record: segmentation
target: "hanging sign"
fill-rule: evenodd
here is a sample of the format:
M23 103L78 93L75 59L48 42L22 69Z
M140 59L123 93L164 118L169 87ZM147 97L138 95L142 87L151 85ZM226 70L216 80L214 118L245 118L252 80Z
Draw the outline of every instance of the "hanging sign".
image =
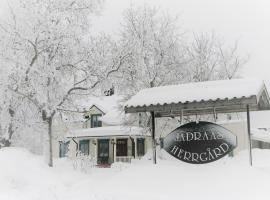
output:
M223 157L232 151L237 145L237 137L232 133L228 130L221 126L210 122L205 122L192 122L181 126L176 129L166 136L163 141L163 148L170 154L176 158L182 161L193 164L200 164L209 163L217 160Z

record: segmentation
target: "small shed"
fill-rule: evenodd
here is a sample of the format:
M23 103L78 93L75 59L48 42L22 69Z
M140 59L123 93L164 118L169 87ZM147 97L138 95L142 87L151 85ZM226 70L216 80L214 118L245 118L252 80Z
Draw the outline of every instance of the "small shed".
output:
M125 103L125 113L131 113L150 112L152 119L152 134L154 163L156 163L156 157L155 124L154 117L168 117L192 115L199 115L223 113L242 112L247 112L247 122L249 139L250 163L252 166L251 147L250 120L250 116L249 112L251 111L270 110L270 101L266 86L262 80L238 79L233 80L224 80L200 82L166 86L149 88L141 90L128 101Z

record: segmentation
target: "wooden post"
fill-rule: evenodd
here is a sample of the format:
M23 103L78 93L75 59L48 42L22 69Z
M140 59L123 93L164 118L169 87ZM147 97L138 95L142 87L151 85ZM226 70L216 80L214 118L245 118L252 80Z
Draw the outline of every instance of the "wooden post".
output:
M137 157L137 139L138 138L134 137L134 147L135 145L134 150L135 151L134 154L135 160Z
M249 158L250 166L252 166L252 146L251 135L250 120L250 116L249 105L247 105L247 127L248 131L247 129L248 133L248 144L249 154Z
M151 113L151 118L152 124L151 122L152 128L151 126L152 130L152 140L153 156L153 163L156 164L156 147L155 132L155 116L153 110Z
M181 109L180 124L183 125L183 109Z
M114 164L116 161L116 144L117 146L116 138L113 138L114 142L113 143L113 152L114 160Z
M213 109L214 122L216 123L217 121L217 115L215 107Z

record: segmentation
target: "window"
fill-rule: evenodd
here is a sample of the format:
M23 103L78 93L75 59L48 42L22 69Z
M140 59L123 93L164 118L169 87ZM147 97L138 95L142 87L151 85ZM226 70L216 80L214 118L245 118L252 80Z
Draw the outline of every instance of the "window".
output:
M79 151L84 155L89 155L89 140L80 140L79 143Z
M117 139L116 144L116 156L127 156L127 149L128 151L127 146L127 139Z
M140 156L144 156L145 152L145 139L143 138L137 138L137 155Z
M60 141L59 144L59 156L60 158L65 157L67 156L69 143L71 143L69 141L65 142L66 141Z
M91 115L91 128L100 127L102 126L102 120L101 122L100 117L103 115L99 114L93 114L95 115Z

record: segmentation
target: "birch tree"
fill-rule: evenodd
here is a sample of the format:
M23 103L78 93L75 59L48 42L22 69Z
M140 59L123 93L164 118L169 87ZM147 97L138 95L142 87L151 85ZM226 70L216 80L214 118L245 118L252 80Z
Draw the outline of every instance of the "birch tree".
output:
M127 53L115 51L114 43L110 42L110 50L106 52L106 60L105 53L101 55L97 53L96 39L89 35L89 16L99 10L100 2L93 0L89 1L85 0L77 0L79 1L67 0L52 1L46 0L21 0L16 8L11 8L10 12L11 16L7 21L1 23L0 27L9 37L11 42L9 45L9 54L5 55L6 59L11 60L13 64L12 71L9 77L9 89L14 93L29 102L36 107L39 113L39 117L47 127L47 131L49 139L49 166L53 166L52 153L52 125L54 117L62 109L67 110L66 106L69 100L79 93L88 92L95 88L111 74L119 69L127 57Z

